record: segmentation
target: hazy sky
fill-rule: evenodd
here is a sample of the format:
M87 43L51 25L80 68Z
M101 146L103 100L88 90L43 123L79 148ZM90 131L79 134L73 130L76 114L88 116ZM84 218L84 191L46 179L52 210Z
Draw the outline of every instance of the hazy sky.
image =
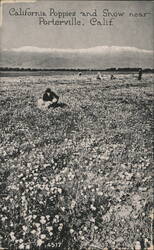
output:
M77 1L45 1L38 1L34 3L7 3L3 4L2 13L3 17L1 29L1 36L0 45L1 49L6 49L17 48L25 46L31 46L45 48L69 48L73 49L82 48L86 48L98 46L121 46L136 47L142 49L153 50L153 38L154 36L153 31L152 14L149 14L144 17L129 17L129 12L138 13L146 13L144 12L152 13L152 8L153 4L152 1ZM10 16L8 11L12 8L16 8L18 12L20 8L24 9L29 8L33 11L42 11L49 12L49 8L53 8L57 11L75 11L77 12L76 16L78 20L80 10L81 11L89 11L93 12L96 8L98 14L97 19L102 20L103 19L102 15L103 9L108 9L112 12L125 11L125 17L118 17L114 19L114 26L93 26L89 24L89 18L83 17L79 19L86 25L82 26L57 26L49 25L47 26L38 24L38 17L16 16ZM51 20L52 16L47 16L46 19Z

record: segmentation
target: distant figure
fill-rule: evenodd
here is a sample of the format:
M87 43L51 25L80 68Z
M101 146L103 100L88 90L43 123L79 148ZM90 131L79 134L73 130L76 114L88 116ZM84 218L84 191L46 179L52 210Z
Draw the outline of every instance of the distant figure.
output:
M112 73L111 77L111 81L112 80L116 79Z
M143 74L142 68L140 69L139 69L138 75L139 73L138 77L138 80L141 80L142 78L142 72Z
M96 79L98 80L102 80L102 77L100 72L98 72L97 75Z
M53 91L52 92L50 88L47 88L44 94L43 95L43 101L48 102L54 103L53 102L56 104L58 102L59 98L59 96L57 96Z

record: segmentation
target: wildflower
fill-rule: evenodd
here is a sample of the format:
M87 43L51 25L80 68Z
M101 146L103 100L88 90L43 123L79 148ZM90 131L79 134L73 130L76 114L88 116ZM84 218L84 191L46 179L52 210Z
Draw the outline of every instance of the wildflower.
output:
M13 232L11 232L10 235L12 241L15 241L16 239L16 237L15 237Z
M74 231L73 229L70 229L70 230L71 235Z
M84 240L85 239L84 236L81 236L81 240Z
M20 238L19 243L22 243L23 241L23 239L21 239Z
M93 217L90 219L90 222L93 222L94 224L95 220Z
M102 196L103 194L104 193L100 191L96 194L98 194L98 196Z
M141 249L141 245L139 241L136 241L134 248L136 250L140 250Z
M38 229L39 226L40 228L40 223L34 223Z
M49 231L49 232L53 230L53 227L51 226L49 226L45 228Z
M6 217L4 217L1 219L3 223L4 222L6 222L4 221L8 218Z
M30 244L26 245L26 249L30 249L30 245L28 245Z
M58 229L60 232L62 230L63 226L62 222L61 224L60 222Z
M36 234L38 237L41 233L41 229L39 227Z
M19 245L19 249L24 249L24 244L23 243Z
M41 246L43 243L44 242L40 239L38 239L37 242L37 246Z
M90 207L92 211L95 211L96 210L96 206L95 208L92 204Z
M68 179L71 180L74 178L74 174L70 173L68 175Z
M61 194L62 193L62 189L60 188L58 188L58 193Z
M26 231L27 231L28 227L27 229L27 226L22 226L23 230Z
M71 205L72 210L75 206L76 205L76 201L72 200Z
M36 233L36 230L32 230L31 233L34 234Z
M55 215L55 218L53 219L53 223L57 223L59 220L59 215Z
M46 235L45 234L41 234L40 238L43 239L47 238L46 237Z
M42 216L40 222L41 224L45 224L46 222L45 217Z
M50 215L48 215L46 217L48 221L50 219Z
M7 210L7 207L3 207L2 209L3 211Z

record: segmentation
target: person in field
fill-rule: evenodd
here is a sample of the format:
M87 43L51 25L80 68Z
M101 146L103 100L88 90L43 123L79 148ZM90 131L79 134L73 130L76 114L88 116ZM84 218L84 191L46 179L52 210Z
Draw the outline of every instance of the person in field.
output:
M44 110L51 107L56 107L57 104L59 100L59 96L55 93L53 91L52 92L50 88L47 88L44 93L42 98L38 100L37 104L40 109Z
M142 73L143 73L142 69L143 68L139 69L138 76L138 80L141 80L142 78Z
M48 101L52 103L57 103L59 99L59 96L52 91L50 90L52 89L48 88L44 91L46 92L43 94L43 101L49 102Z
M112 80L116 79L112 73L111 77L111 81Z
M100 72L98 72L96 78L98 80L102 80L102 76Z

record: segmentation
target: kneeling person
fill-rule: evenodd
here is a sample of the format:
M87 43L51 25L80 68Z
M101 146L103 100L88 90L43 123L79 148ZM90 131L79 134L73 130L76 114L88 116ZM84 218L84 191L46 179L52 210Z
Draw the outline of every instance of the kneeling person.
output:
M48 108L53 106L54 107L57 103L59 99L59 95L58 97L53 91L52 92L50 88L47 88L44 94L43 95L43 100L46 104L46 105Z

